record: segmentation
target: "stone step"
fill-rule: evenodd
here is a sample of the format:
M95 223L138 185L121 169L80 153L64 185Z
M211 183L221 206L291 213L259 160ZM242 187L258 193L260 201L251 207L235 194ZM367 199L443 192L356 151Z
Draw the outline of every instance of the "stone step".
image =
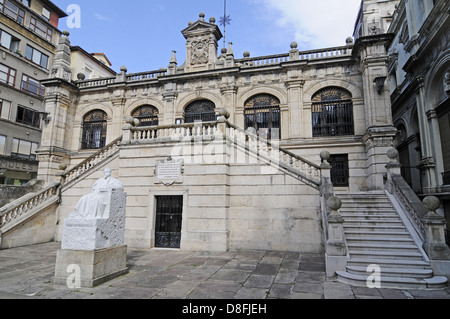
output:
M384 260L388 259L399 260L411 260L422 261L423 257L421 253L417 252L409 251L380 251L354 250L349 251L350 259L354 258L363 259L365 258L370 259L377 259L379 258Z
M381 276L380 284L382 288L395 288L424 289L439 289L447 287L447 278L442 276L435 276L430 278L420 279L422 278L396 277ZM353 274L346 272L338 271L337 273L339 281L344 283L361 286L367 287L367 283L368 275L361 275Z
M339 211L341 212L346 211L350 212L352 211L365 212L363 213L370 212L377 212L382 211L391 212L395 212L395 209L391 206L385 205L387 206L375 205L370 206L354 205L342 205L341 209Z
M399 238L395 239L383 237L368 237L364 238L360 237L346 237L347 244L373 245L385 245L383 246L395 245L414 244L414 242L412 238Z
M385 276L390 277L423 278L421 279L429 278L433 277L433 271L430 269L416 269L400 268L384 267L380 269L380 273L383 278ZM359 275L365 275L367 276L371 274L367 267L355 266L347 266L346 268L347 272L352 274Z
M359 257L361 258L352 258L348 261L347 266L355 266L366 267L366 268L370 265L377 265L383 268L396 268L417 269L430 269L430 263L422 260L415 260L393 259L384 259L377 257L378 258L371 257L373 258L365 258Z
M388 244L382 243L383 244L377 243L362 243L354 241L347 243L349 250L355 250L378 251L390 251L390 252L399 250L402 251L412 251L416 252L419 250L412 240L410 243L386 243Z
M403 226L375 226L377 225L371 226L360 227L358 226L350 226L346 225L345 227L344 225L344 231L345 233L353 231L361 231L365 232L369 234L373 232L384 233L401 232L405 232L406 228Z
M349 237L353 239L360 239L371 240L375 238L386 240L395 240L404 238L407 239L411 238L409 233L404 231L373 231L355 230L351 230L349 231L345 231L346 238L347 237Z
M344 227L357 227L364 228L381 227L392 228L405 228L405 227L401 220L394 219L390 220L386 220L374 219L376 220L368 219L360 220L350 219L345 219L344 222Z
M342 208L338 211L342 214L343 213L356 213L363 214L384 213L389 213L393 214L394 213L398 213L391 207L371 207L371 208L355 206L355 207L346 206L342 206Z
M401 220L395 215L382 215L380 214L368 216L366 215L345 215L341 214L341 215L344 219L345 224L346 223L357 222L399 222L403 224Z

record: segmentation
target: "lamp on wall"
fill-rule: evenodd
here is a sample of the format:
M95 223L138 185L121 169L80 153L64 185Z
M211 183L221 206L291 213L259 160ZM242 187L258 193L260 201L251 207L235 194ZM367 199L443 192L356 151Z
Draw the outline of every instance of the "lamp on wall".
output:
M387 78L386 76L378 76L374 79L374 83L376 84L378 91L379 94L381 94L384 87L385 82Z
M51 117L49 117L49 115L50 113L43 111L41 112L39 112L40 118L41 116L41 120L45 122L47 125L51 121Z

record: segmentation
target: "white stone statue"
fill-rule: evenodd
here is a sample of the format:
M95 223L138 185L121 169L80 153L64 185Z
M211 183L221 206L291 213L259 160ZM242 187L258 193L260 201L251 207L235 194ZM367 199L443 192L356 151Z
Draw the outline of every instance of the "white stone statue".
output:
M124 242L126 211L126 194L123 186L121 182L111 176L111 169L108 168L104 170L104 177L95 182L90 193L81 198L72 214L64 220L62 242L61 249L72 250L95 250L123 246Z
M109 167L104 170L104 177L96 181L92 188L90 193L82 197L76 206L75 211L71 214L69 218L103 218L109 216L104 216L106 205L107 207L108 201L107 196L104 196L113 189L118 189L123 190L123 186L121 182L111 176L112 171Z

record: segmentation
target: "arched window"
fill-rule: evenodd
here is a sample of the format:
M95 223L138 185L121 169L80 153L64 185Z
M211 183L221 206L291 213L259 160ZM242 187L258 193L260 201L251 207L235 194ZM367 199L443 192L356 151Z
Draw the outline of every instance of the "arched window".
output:
M99 149L103 148L106 144L107 124L107 114L100 110L94 110L84 116L83 121L82 149Z
M276 138L280 138L280 130L281 126L280 113L280 102L278 98L268 94L261 94L253 97L246 101L244 115L245 113L245 129L253 128L260 137L267 139Z
M216 121L215 105L212 101L206 100L197 100L188 105L185 109L185 123L192 123L196 121L208 122L212 121Z
M352 97L350 93L340 88L334 87L328 87L317 92L312 99L312 115L313 137L338 136L354 135L353 106Z
M149 105L143 105L134 110L131 115L134 118L138 118L140 123L139 126L155 126L159 125L159 117L158 119L159 112L157 108L153 106Z

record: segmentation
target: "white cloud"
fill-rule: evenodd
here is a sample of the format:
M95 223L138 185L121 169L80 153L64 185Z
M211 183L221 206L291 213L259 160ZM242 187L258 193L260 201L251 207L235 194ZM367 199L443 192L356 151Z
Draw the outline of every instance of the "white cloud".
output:
M335 46L345 45L345 41L348 36L352 36L354 26L360 6L361 0L260 0L254 0L255 3L262 4L267 12L274 20L277 26L284 30L286 34L286 38L293 39L299 43L299 49L316 49Z
M95 13L94 15L96 19L97 19L101 21L109 21L107 22L111 21L111 19L98 13Z

